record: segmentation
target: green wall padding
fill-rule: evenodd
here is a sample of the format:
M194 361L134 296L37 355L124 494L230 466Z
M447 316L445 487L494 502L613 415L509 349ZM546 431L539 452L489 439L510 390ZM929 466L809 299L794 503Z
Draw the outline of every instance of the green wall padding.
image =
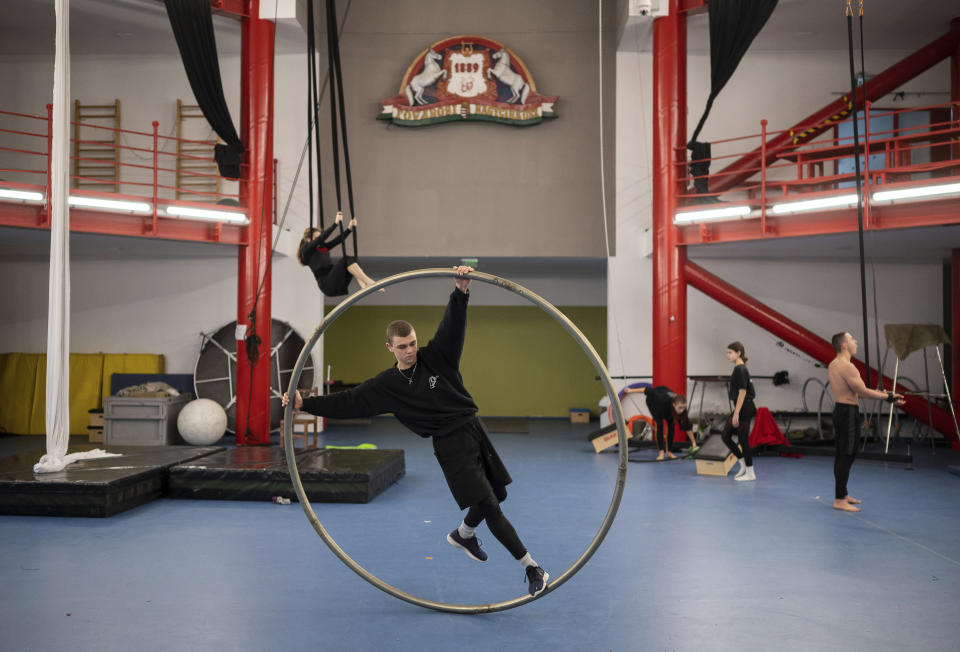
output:
M570 407L586 408L596 414L598 401L605 393L590 361L570 335L551 317L535 306L471 306L468 311L468 328L461 368L466 386L477 402L482 416L568 417ZM425 345L432 336L443 313L443 306L356 306L343 314L324 334L324 377L327 365L332 365L332 379L357 383L391 366L396 360L385 346L384 328L393 319L405 319L414 325L420 345ZM560 307L561 311L587 336L602 359L606 358L606 307Z

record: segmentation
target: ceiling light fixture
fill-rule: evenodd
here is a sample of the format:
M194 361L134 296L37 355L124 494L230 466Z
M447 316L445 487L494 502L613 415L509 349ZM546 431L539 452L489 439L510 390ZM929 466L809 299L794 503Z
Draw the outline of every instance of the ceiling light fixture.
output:
M771 212L775 214L781 214L816 210L824 208L848 206L857 203L858 199L857 194L847 194L802 201L774 204L771 208Z
M0 188L0 199L6 199L31 202L44 202L44 195L39 192L16 190L14 189Z
M674 215L674 224L696 223L697 222L744 216L749 214L752 210L750 206L729 206L727 207L679 212Z
M872 197L874 201L893 201L899 199L904 199L939 196L960 193L960 183L946 184L932 186L926 186L880 191L875 192Z
M186 206L169 205L163 209L168 216L189 219L196 219L210 221L225 222L245 225L250 223L244 213L240 212L204 209Z
M112 200L95 197L83 196L75 196L71 195L68 199L69 205L85 208L98 208L117 211L139 213L150 213L152 209L150 203L132 201Z

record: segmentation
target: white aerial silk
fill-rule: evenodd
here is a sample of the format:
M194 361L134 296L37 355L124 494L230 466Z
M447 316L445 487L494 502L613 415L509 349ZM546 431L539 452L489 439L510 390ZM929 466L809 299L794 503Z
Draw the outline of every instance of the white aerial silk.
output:
M60 471L67 465L79 459L114 455L101 450L67 454L69 438L69 385L70 321L69 210L68 203L69 185L70 85L69 32L69 0L56 0L56 34L52 124L50 213L51 220L50 274L49 279L45 413L46 419L46 452L34 466L35 473Z

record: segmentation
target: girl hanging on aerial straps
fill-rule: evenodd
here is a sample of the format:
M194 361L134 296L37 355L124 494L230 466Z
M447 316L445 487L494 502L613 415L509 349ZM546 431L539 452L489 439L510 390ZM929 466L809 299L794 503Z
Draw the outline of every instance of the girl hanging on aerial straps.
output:
M625 394L634 393L645 393L646 403L654 423L655 438L659 451L657 461L676 458L670 450L674 440L675 422L678 421L682 430L691 431L692 427L687 416L687 401L685 395L673 393L667 386L626 388ZM696 448L695 439L690 435L692 447Z
M338 212L334 223L322 231L312 227L305 230L297 255L300 265L309 266L317 281L318 286L325 296L338 296L347 294L351 276L356 279L363 289L376 282L363 272L355 257L344 254L335 264L331 261L330 250L343 242L355 229L357 225L356 218L351 219L349 226L336 236L328 240L338 225L342 224L343 214Z

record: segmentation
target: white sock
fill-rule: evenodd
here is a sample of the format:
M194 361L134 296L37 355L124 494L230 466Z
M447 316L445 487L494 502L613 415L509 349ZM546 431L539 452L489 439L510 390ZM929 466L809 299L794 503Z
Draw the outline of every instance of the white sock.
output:
M519 559L519 561L525 569L532 566L538 566L538 564L534 561L529 552L527 552L523 557Z
M458 533L463 539L467 539L471 538L475 536L475 527L470 527L463 521L458 528Z

